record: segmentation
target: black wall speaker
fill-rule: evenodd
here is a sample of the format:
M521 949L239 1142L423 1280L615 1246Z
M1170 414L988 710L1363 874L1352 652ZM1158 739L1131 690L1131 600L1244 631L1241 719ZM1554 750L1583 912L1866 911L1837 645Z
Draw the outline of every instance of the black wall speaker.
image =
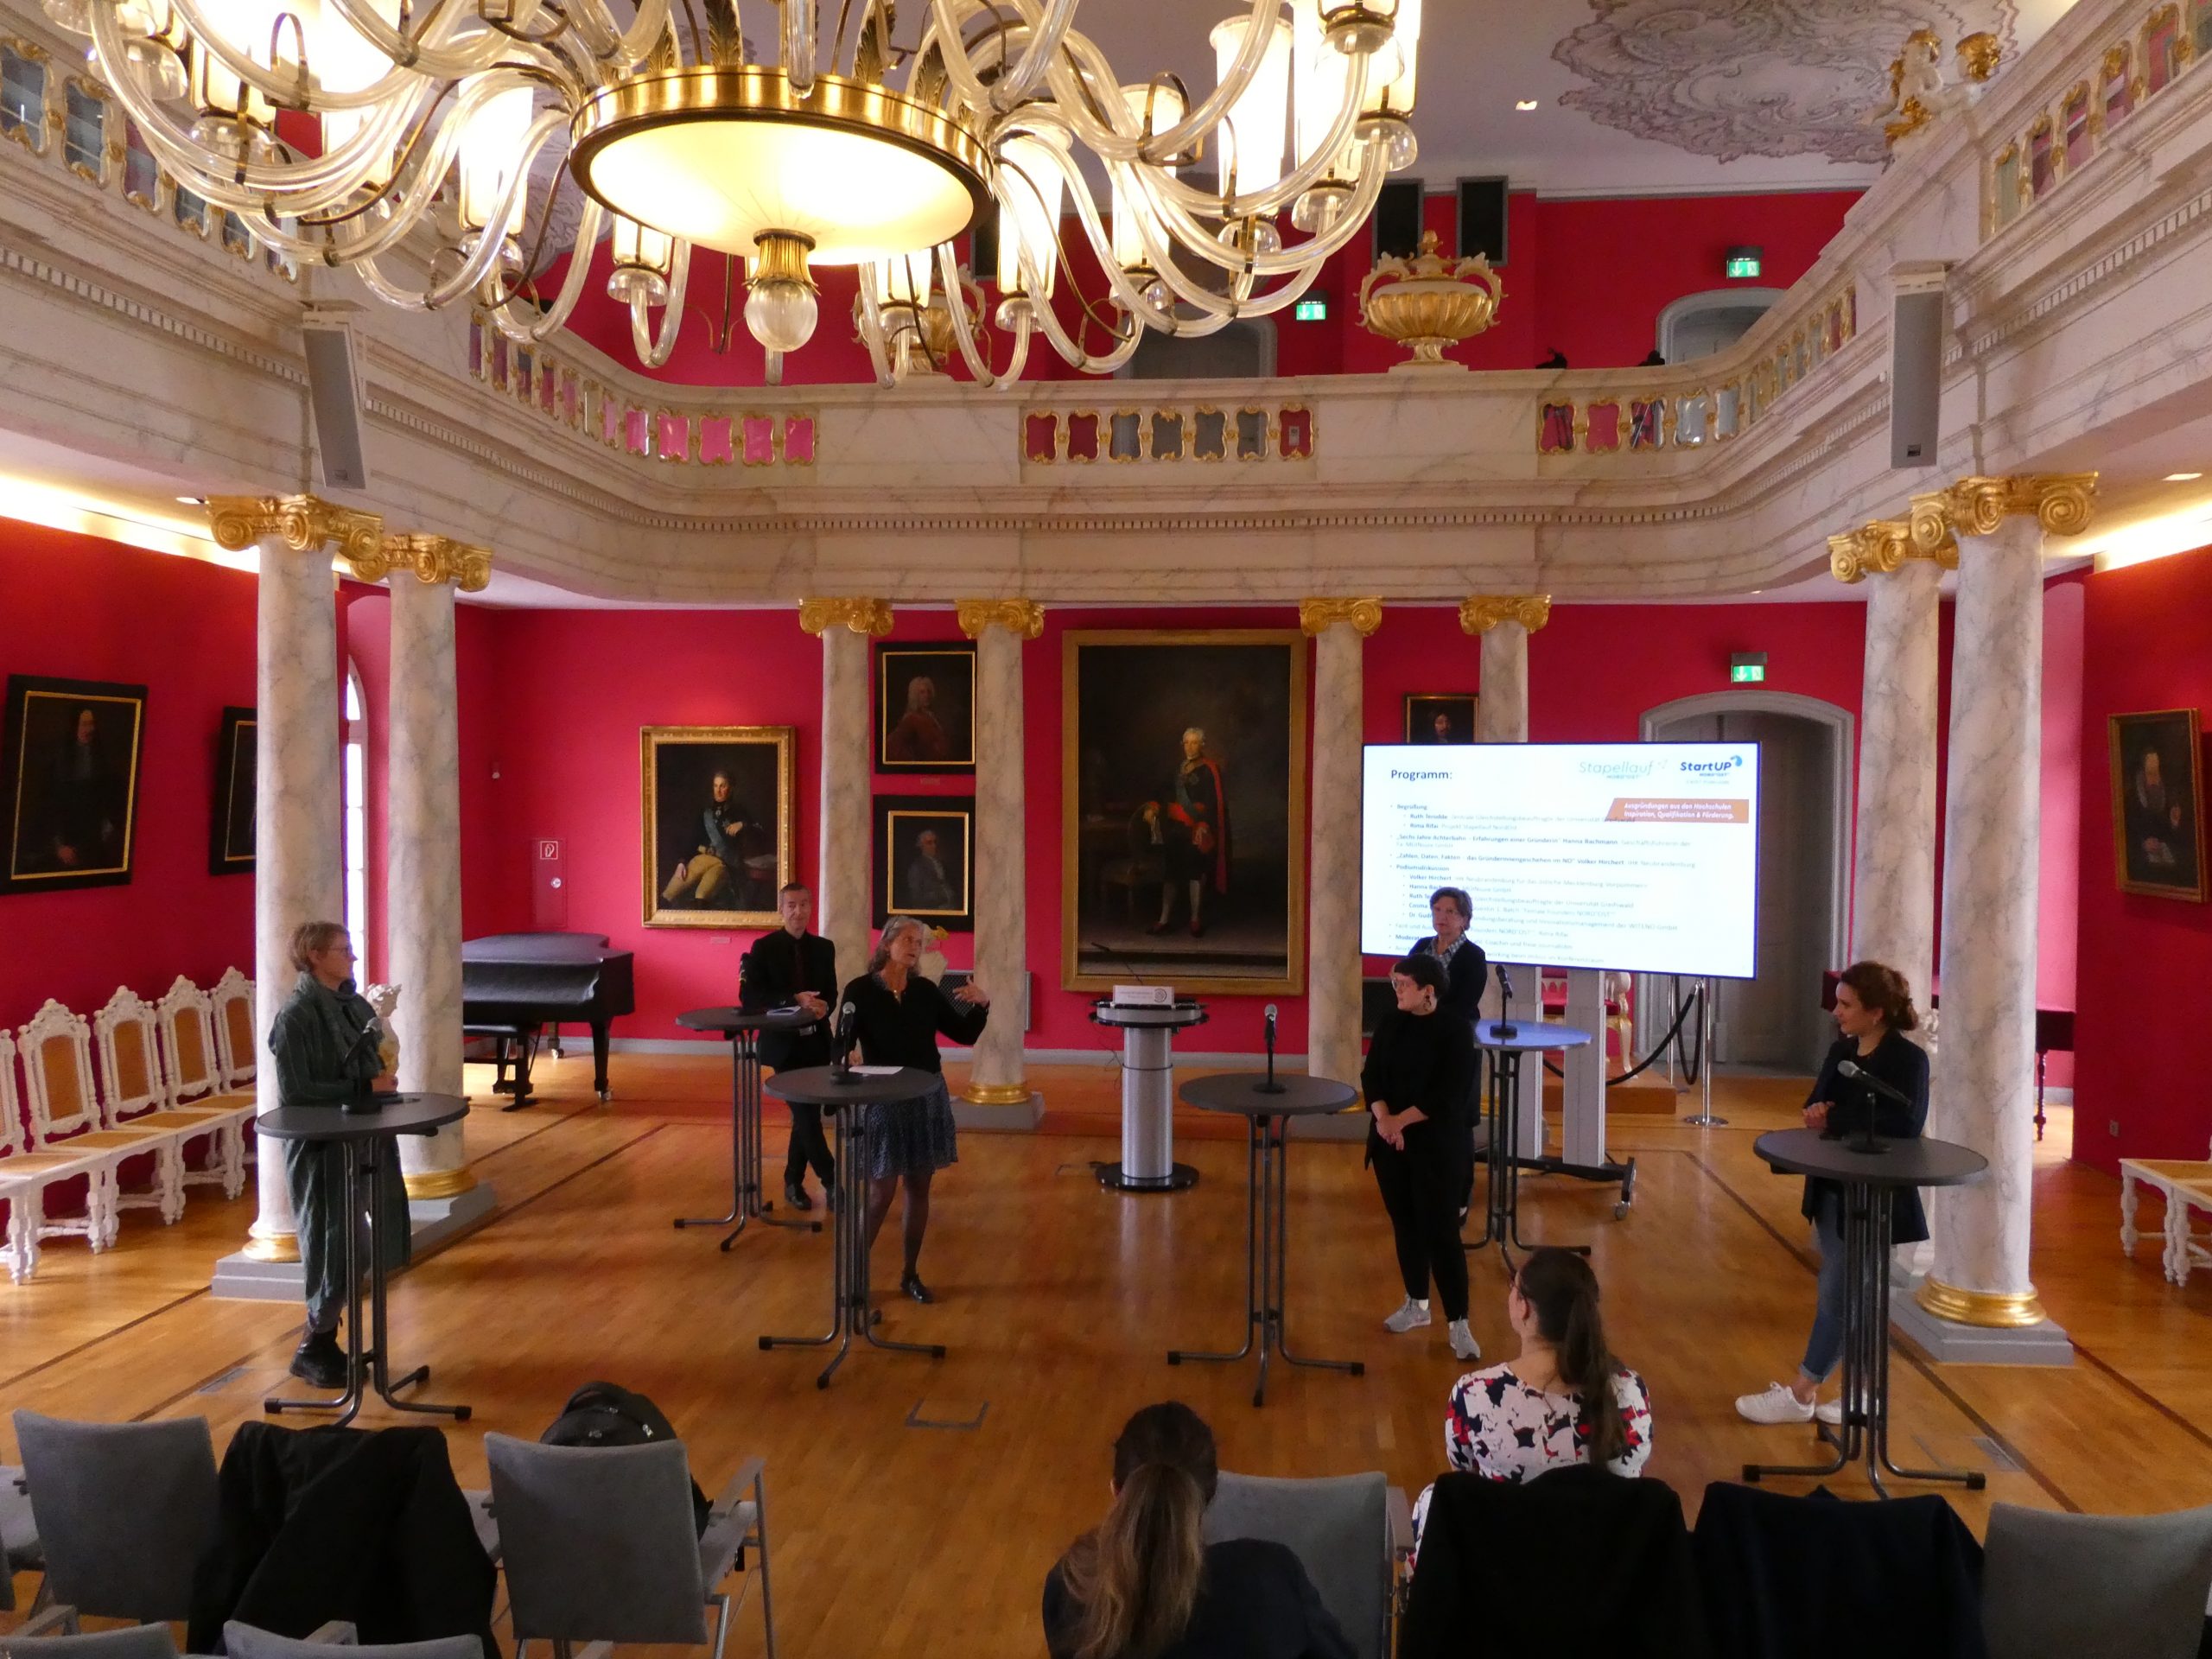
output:
M1462 258L1484 255L1493 268L1503 268L1508 257L1508 180L1503 177L1461 179L1458 187L1459 228L1456 251Z
M343 308L310 305L304 308L302 323L313 419L324 486L361 491L368 486L363 438L359 385L350 322Z
M1929 467L1936 464L1939 434L1942 360L1945 316L1944 272L1941 266L1925 269L1900 269L1896 275L1892 325L1891 414L1891 466L1896 468Z
M1424 188L1420 180L1395 180L1383 183L1371 218L1374 259L1389 257L1410 257L1418 252L1422 227Z

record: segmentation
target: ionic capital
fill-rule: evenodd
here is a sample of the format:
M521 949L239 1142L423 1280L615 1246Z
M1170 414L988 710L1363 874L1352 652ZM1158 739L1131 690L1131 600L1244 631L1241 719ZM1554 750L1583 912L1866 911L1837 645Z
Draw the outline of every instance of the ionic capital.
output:
M1304 634L1317 638L1335 624L1348 623L1362 638L1371 636L1381 625L1383 607L1378 598L1313 597L1302 600L1300 605L1300 623Z
M1946 536L1990 536L2006 517L2032 515L2045 534L2071 537L2086 530L2093 515L2099 474L2088 473L2071 474L2034 474L2004 477L1974 476L1962 479L1946 489L1912 496L1909 520L1914 547L1930 554Z
M481 592L488 584L492 557L491 550L429 533L385 535L379 545L379 566L372 575L361 563L354 566L355 574L364 581L376 581L389 574L410 572L426 586L454 582L462 592Z
M1549 594L1525 594L1522 595L1478 595L1463 601L1459 608L1459 622L1465 634L1483 635L1504 621L1518 622L1531 635L1545 626L1548 620L1552 602Z
M310 494L276 497L209 497L207 501L212 537L230 551L242 551L266 536L275 536L293 551L311 552L334 544L337 554L361 580L375 582L382 574L383 524L379 515L334 505ZM375 568L377 575L361 575L364 568Z
M1855 584L1867 575L1896 572L1908 558L1929 559L1944 569L1957 568L1958 543L1947 529L1930 549L1924 550L1916 544L1910 521L1871 521L1855 531L1828 537L1831 574L1840 582Z
M841 626L857 634L881 638L893 632L893 613L888 602L880 599L857 597L817 597L803 599L800 607L800 624L807 633L818 636Z
M1041 635L1044 621L1044 607L1039 601L1023 597L994 600L963 600L957 601L956 609L959 626L966 638L979 639L992 626L1001 627L1020 640L1034 640Z

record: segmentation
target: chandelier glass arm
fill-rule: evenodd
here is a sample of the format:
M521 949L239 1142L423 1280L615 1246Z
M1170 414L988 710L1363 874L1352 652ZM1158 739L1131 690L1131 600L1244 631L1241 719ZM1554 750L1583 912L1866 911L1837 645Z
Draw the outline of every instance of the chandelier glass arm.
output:
M974 333L960 286L960 276L956 251L950 243L941 244L937 251L940 282L945 290L954 339L974 381L988 389L1008 390L1020 381L1025 367L1033 334L1028 308L1022 308L1014 327L1014 336L1008 368L995 374ZM873 282L868 290L873 309Z
M511 289L491 301L488 308L494 324L509 339L532 344L548 339L564 325L578 303L588 277L591 264L590 253L597 243L606 211L594 198L585 197L569 264L561 287L552 302L530 322L518 321L512 302L520 296L520 289Z
M679 239L673 244L667 301L664 308L661 326L657 336L651 329L649 307L641 295L632 295L630 307L633 349L643 365L655 370L666 365L677 343L685 308L690 245ZM572 266L589 264L586 244L579 233L577 255L572 257Z
M989 87L989 109L1002 115L1028 100L1052 63L1070 30L1078 0L1051 0L1041 13L1034 0L1014 0L1027 31L1027 42L1020 58Z

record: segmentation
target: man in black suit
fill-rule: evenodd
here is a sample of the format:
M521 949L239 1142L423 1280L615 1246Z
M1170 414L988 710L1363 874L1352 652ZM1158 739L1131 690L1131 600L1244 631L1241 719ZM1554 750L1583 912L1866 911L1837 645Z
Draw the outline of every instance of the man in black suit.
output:
M827 1065L830 1059L830 1012L839 985L832 943L807 931L812 916L812 896L806 886L795 882L785 885L778 894L781 928L763 936L747 954L741 976L741 1006L751 1013L793 1007L817 1016L820 1023L796 1032L764 1031L760 1039L760 1058L772 1071ZM805 1170L810 1163L826 1194L834 1191L834 1162L823 1135L818 1107L791 1103L791 1122L785 1169L785 1197L792 1208L805 1212L813 1207L803 1185Z

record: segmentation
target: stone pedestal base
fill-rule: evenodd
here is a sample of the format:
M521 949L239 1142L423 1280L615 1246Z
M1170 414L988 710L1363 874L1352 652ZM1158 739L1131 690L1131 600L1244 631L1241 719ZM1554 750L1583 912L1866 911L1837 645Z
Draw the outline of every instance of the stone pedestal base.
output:
M2031 1326L2003 1328L1967 1325L1936 1317L1911 1298L1897 1296L1891 1302L1893 1329L1910 1338L1938 1363L1997 1364L2064 1366L2072 1363L2073 1350L2066 1332L2048 1319Z
M416 1261L452 1242L493 1211L497 1207L494 1190L487 1184L480 1182L454 1195L431 1198L410 1198L409 1202L413 1255Z
M210 1287L211 1294L219 1299L286 1301L297 1305L304 1302L304 1274L302 1263L296 1259L287 1262L263 1261L241 1251L218 1259Z
M496 1208L495 1192L488 1184L480 1183L449 1198L409 1200L412 1257L418 1262L473 1228ZM241 1251L219 1258L211 1281L210 1294L217 1298L302 1303L304 1300L304 1271L301 1261L266 1262Z
M1022 1100L1009 1103L980 1103L966 1099L957 1090L950 1098L956 1127L963 1129L1027 1132L1034 1131L1041 1121L1044 1108L1042 1093L1032 1090Z

